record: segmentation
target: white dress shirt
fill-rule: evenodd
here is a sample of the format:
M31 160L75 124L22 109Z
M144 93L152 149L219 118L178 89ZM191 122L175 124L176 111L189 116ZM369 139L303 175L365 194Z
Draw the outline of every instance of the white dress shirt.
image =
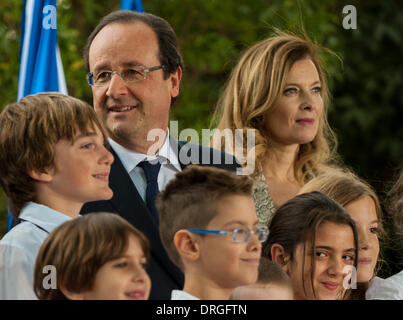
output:
M173 290L171 293L171 300L200 300L200 299L184 291L180 290Z
M34 270L37 255L42 244L50 232L64 222L71 219L70 217L43 205L38 204L30 201L22 210L19 218L25 220L16 226L3 237L0 242L0 300L10 299L27 300L36 300L37 298L33 290Z
M125 148L108 137L109 143L118 156L124 167L128 173L132 180L141 197L145 202L146 196L146 190L147 184L145 175L143 169L137 165L144 160L153 161L161 161L161 167L157 179L159 190L162 191L168 183L168 182L174 178L176 173L182 171L176 152L170 142L169 135L169 130L167 136L167 137L159 151L155 155L151 156L133 151Z
M403 300L403 271L388 278L384 279L378 277L374 277L371 281L369 287L366 292L366 300Z

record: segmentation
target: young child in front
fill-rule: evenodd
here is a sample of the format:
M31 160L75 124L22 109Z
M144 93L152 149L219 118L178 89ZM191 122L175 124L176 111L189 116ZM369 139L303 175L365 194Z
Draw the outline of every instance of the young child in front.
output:
M260 261L258 278L256 283L235 288L230 297L230 300L293 300L294 298L292 283L290 278L281 268L281 267L266 257L262 257Z
M149 243L145 236L124 219L114 213L92 213L64 223L58 227L50 234L41 247L36 262L34 284L34 290L40 300L143 300L148 299L151 287L151 281L145 269L149 253ZM52 285L52 277L46 266L53 266L55 274Z
M7 233L0 242L0 299L37 299L33 289L33 276L36 256L42 243L51 231L63 222L77 217L82 206L85 202L110 199L113 194L107 183L113 157L104 145L106 141L105 132L92 107L80 100L57 93L42 93L25 97L18 102L6 106L0 115L0 184L8 197L10 209L13 215L20 223Z
M184 271L185 279L183 291L173 290L171 298L175 300L189 300L193 299L210 300L228 300L232 291L239 286L254 283L257 279L261 248L261 242L266 240L268 233L267 227L258 225L252 193L253 182L246 176L237 175L224 170L211 167L189 166L175 177L158 196L156 203L160 216L160 232L162 241L170 258Z
M357 268L358 246L358 237L354 222L347 212L338 204L323 193L315 192L303 194L291 199L277 209L269 224L270 233L267 240L263 245L262 254L278 264L290 277L293 285L295 300L334 300L343 299L354 285L350 281L354 272Z

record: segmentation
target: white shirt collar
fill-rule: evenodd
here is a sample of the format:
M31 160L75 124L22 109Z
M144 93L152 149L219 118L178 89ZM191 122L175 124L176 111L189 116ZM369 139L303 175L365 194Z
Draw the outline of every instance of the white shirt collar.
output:
M162 164L167 163L171 164L177 171L181 171L181 167L178 159L177 152L174 148L169 135L169 129L167 129L167 135L163 144L157 154L153 156L149 156L126 148L122 146L110 138L107 139L114 151L115 151L127 172L131 172L135 168L137 167L140 162L146 159L153 160L160 158L160 160L168 160L162 162Z
M200 299L184 291L180 290L173 290L171 293L171 300L200 300Z
M50 207L33 202L29 202L24 206L18 218L28 221L41 227L50 233L58 226L64 222L72 219L72 218L60 212L50 208Z

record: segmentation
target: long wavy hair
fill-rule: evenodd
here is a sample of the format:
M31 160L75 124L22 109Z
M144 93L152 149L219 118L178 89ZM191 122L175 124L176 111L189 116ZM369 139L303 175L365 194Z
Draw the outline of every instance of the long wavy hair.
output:
M399 236L403 237L403 167L400 173L400 175L395 183L389 192L387 196L388 203L388 207L390 211L395 222L396 232Z
M324 108L319 123L318 133L311 142L300 145L294 166L295 174L297 181L302 184L306 183L312 175L316 175L323 170L325 165L336 156L337 140L327 120L327 112L329 100L329 92L326 79L318 53L319 47L308 39L303 39L297 36L276 30L275 35L258 43L247 49L233 70L217 105L212 124L217 124L218 133L229 128L232 132L239 128L243 133L243 153L246 149L246 138L248 129L255 129L255 173L271 148L270 134L265 128L265 117L269 111L273 109L276 101L283 91L288 72L296 61L306 58L311 59L318 72L322 88L321 94L324 104ZM213 136L211 146L229 152L225 148L226 140L222 136L218 139Z

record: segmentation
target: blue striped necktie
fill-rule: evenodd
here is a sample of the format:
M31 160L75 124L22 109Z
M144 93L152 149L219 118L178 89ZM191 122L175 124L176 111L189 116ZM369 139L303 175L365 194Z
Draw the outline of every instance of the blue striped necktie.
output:
M157 179L161 165L162 164L158 161L155 165L147 161L142 161L138 166L143 169L146 177L147 182L146 193L146 203L148 208L158 224L159 222L159 217L157 209L155 205L155 199L159 191Z

